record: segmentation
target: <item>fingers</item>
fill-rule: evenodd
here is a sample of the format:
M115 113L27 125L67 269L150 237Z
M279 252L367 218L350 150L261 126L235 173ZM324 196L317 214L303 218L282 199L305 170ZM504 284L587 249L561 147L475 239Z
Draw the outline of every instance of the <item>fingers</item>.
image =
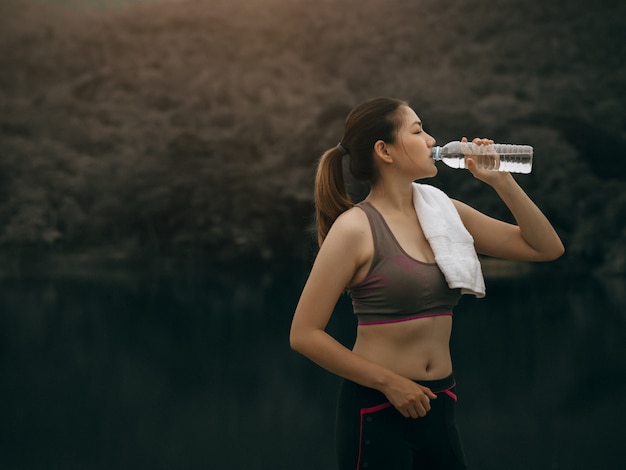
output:
M431 399L437 399L437 395L427 387L417 384L413 381L399 376L396 381L390 382L389 386L384 392L388 399L401 414L406 418L413 418L424 417L431 409Z
M424 406L419 404L414 405L410 406L405 409L400 410L401 414L406 418L410 418L415 419L422 417L426 415L430 408L427 411Z
M437 399L437 395L433 392L432 392L430 388L426 387L422 387L423 392L424 390L425 395L431 399Z
M434 400L438 397L429 389L424 387L424 394L417 396L408 404L400 410L400 411L404 417L409 418L409 417L415 419L419 417L424 417L431 410L430 399L431 395Z
M477 168L477 167L476 163L474 159L470 157L467 157L465 160L466 166L469 171L473 173Z
M471 142L477 145L490 145L495 143L492 139L484 138L474 138ZM467 136L466 138L465 136L461 138L461 142L468 142Z
M419 401L415 405L414 409L415 413L411 414L412 418L424 417L431 409L430 400L427 395L423 395Z
M437 397L428 387L423 387L422 390L425 394L420 397L420 403L421 407L418 407L418 412L419 416L421 417L425 416L427 412L431 411L431 406L430 402L432 397L433 399L437 399ZM419 411L421 411L420 408L423 409L423 414L420 414Z
M423 413L421 415L419 412L422 410L418 410L418 412L419 416L421 417L425 416L427 412L431 411L430 398L426 395L424 395L422 400L420 403L422 406Z
M482 180L482 176L481 175L492 173L487 170L478 168L478 165L474 159L470 157L466 157L466 167L474 177L480 180Z

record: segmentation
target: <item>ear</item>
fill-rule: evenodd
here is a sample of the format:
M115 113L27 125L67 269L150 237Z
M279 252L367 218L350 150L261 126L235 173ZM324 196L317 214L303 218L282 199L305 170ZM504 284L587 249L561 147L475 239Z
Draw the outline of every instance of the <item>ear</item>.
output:
M375 157L381 160L385 163L393 163L393 158L392 158L387 145L383 140L377 140L374 145L374 153Z

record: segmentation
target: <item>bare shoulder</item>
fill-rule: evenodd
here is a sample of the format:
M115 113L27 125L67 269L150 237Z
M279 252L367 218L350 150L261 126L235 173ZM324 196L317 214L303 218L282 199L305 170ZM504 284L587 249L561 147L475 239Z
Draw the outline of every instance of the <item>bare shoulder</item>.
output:
M353 207L340 215L333 224L317 255L321 266L332 267L333 276L339 274L344 271L340 281L343 287L352 284L360 272L371 260L373 253L373 238L367 216L363 210L357 207ZM327 271L327 276L331 275Z
M362 263L371 255L373 244L371 231L367 216L363 210L357 207L353 207L340 215L333 224L322 246L321 251L332 251L335 255L344 258L351 257L358 266Z
M480 219L487 218L486 216L469 205L465 203L455 199L451 199L452 202L463 222L466 227L469 231L470 226L474 223L480 222Z
M341 214L336 220L331 228L332 231L340 232L343 236L356 237L361 237L369 232L369 222L367 216L363 210L355 206Z
M455 207L459 213L464 211L471 208L470 207L470 206L458 200L450 198L452 199L450 199Z

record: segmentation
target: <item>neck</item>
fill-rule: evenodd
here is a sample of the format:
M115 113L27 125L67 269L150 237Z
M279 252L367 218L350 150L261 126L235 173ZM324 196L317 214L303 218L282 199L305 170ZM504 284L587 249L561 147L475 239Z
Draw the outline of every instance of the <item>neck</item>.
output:
M380 208L407 214L412 214L415 210L413 204L413 189L412 184L403 183L398 185L398 182L392 183L381 179L376 185L372 186L369 194L367 200L375 204Z

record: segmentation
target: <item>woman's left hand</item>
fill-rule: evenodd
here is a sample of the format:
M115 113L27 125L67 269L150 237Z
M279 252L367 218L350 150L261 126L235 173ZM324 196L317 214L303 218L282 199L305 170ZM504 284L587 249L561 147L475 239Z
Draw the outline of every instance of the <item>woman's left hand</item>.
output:
M494 186L506 179L511 177L509 173L495 170L490 170L478 168L474 158L468 157L466 161L467 167L474 177L489 185ZM473 138L472 143L476 145L493 145L494 141L490 139L482 138ZM463 137L460 142L468 142L468 138Z

